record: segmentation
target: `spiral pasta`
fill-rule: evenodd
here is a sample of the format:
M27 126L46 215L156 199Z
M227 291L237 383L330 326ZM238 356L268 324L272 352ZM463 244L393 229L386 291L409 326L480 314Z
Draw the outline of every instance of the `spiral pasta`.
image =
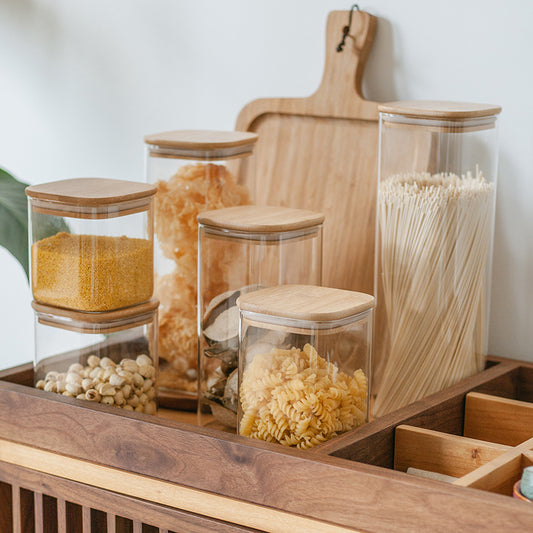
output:
M365 422L367 409L367 378L362 370L358 370L351 376L339 371L336 366L319 355L313 347L307 343L302 350L294 347L289 350L275 349L268 353L256 355L244 371L240 388L242 415L239 425L240 435L300 448L308 448L325 441L344 431L357 427Z

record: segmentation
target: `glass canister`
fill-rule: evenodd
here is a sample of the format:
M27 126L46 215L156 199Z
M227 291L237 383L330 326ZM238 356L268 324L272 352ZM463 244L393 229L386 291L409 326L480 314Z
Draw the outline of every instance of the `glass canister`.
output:
M240 314L239 387L239 404L238 431L240 435L300 448L309 448L363 424L368 420L369 381L372 346L372 311L375 297L362 293L316 286L300 285L286 285L268 288L241 295L237 301Z
M157 313L158 301L152 300L143 304L109 312L91 313L69 310L32 302L35 318L35 340L34 383L37 388L71 397L115 406L148 414L155 414L157 409Z
M153 294L153 225L152 202L155 192L154 186L136 182L99 178L80 178L57 181L26 187L29 204L29 227L31 266L31 283L34 300L47 305L87 312L104 312L139 304L150 300Z
M198 286L199 332L199 424L210 423L213 414L216 423L235 429L237 413L238 351L238 312L236 301L239 296L259 288L291 283L320 285L322 273L322 236L323 214L307 210L267 206L240 206L201 213L198 217L199 227L199 282Z
M453 384L482 370L487 352L487 330L491 277L492 248L497 169L497 136L496 119L501 110L498 106L463 103L414 101L380 104L380 146L376 260L376 345L373 415L380 416Z
M258 135L249 132L188 130L166 132L145 136L147 180L158 187L155 202L155 293L161 303L159 312L160 404L185 409L196 409L197 385L197 270L198 236L197 215L202 211L252 203L253 192L253 151ZM242 178L245 174L247 186L243 185Z

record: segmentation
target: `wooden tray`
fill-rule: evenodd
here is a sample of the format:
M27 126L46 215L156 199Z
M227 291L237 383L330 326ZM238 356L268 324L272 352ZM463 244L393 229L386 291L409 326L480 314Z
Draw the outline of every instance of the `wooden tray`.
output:
M377 103L365 100L362 95L361 86L363 71L376 29L376 18L365 12L355 11L343 52L336 52L349 18L349 11L333 11L328 15L326 35L326 61L321 85L313 95L307 98L275 98L255 100L244 107L237 119L236 130L256 132L259 138L255 151L255 180L250 184L251 175L244 176L244 181L255 191L256 203L260 205L277 205L316 210L324 213L326 217L324 228L324 285L334 287L373 293L373 266L375 229L375 207L377 183L378 121Z
M116 408L65 397L32 388L33 372L30 364L0 373L0 531L116 532L217 531L419 531L527 531L533 520L533 505L511 498L510 487L533 458L533 365L502 359L483 372L452 387L309 450L298 450L232 435L164 417L125 412ZM453 484L418 477L402 472L409 466L456 476Z

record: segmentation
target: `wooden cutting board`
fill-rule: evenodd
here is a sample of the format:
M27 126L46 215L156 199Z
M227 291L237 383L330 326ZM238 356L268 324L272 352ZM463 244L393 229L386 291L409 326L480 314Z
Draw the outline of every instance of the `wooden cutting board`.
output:
M255 152L255 178L250 174L243 177L244 183L253 178L257 205L275 205L316 210L325 213L323 285L373 294L375 225L378 149L378 103L363 99L361 88L362 74L375 33L377 19L365 12L355 10L343 50L336 52L343 35L343 28L348 25L350 11L333 11L328 16L326 34L326 58L323 79L317 91L311 96L304 98L272 98L255 100L245 106L237 118L236 130L256 132L259 138Z

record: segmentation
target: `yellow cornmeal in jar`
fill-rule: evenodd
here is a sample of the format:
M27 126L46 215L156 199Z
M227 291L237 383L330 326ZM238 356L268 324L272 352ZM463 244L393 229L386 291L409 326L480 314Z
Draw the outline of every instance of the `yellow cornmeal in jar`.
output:
M141 303L150 299L153 291L153 250L151 241L146 239L95 235L76 235L61 232L53 236L41 240L32 244L32 289L35 300L50 305L85 311L107 311Z

